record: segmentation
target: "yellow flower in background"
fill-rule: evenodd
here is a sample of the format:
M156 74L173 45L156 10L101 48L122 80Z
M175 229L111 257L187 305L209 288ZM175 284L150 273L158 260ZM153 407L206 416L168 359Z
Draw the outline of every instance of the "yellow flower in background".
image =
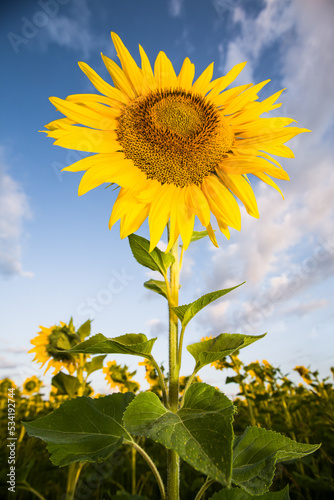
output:
M53 375L57 374L62 368L66 368L71 375L75 371L76 367L75 359L70 354L61 351L69 349L81 341L75 333L72 321L71 320L68 326L65 322L60 322L60 326L55 325L49 328L40 326L41 330L35 338L30 341L35 347L27 352L36 354L33 360L38 363L42 363L41 368L47 363L45 374L52 366L54 369Z
M14 381L6 377L5 379L0 380L0 395L5 397L6 399L8 396L8 390L12 389L16 390L16 386L17 387Z
M38 393L41 387L44 385L42 381L35 376L26 379L23 384L23 388L22 393L23 395L27 395L29 396L35 393Z
M102 371L106 374L105 380L109 383L110 387L118 389L121 393L130 392L137 392L141 386L136 382L130 379L136 374L136 371L129 373L126 365L123 366L117 365L116 361L109 361L106 367L103 367Z
M141 68L137 65L119 37L113 32L112 37L121 65L102 55L104 63L113 81L114 87L106 82L85 63L79 63L80 67L101 94L77 94L68 96L65 100L55 97L49 98L55 107L66 116L47 124L48 136L54 138L56 145L95 154L82 159L65 169L71 171L85 171L79 186L79 196L104 183L114 183L121 187L111 215L109 226L120 220L122 238L136 231L148 217L152 250L158 243L166 225L170 220L170 237L167 252L180 234L185 248L189 245L196 215L207 231L213 243L217 244L211 225L211 213L215 217L222 233L229 239L229 227L239 230L241 225L240 211L235 197L239 198L250 215L259 217L256 200L247 174L251 174L280 191L272 178L289 180L288 175L273 156L293 157L292 151L284 144L299 133L309 130L289 126L295 119L260 116L280 106L277 102L282 90L259 102L257 93L270 81L239 86L226 90L243 69L246 63L237 64L224 76L213 80L213 62L194 82L195 68L189 58L185 58L178 76L164 52L158 53L153 70L144 49L140 46Z
M310 373L311 373L309 369L303 366L296 366L293 370L298 372L305 382L310 385L312 382L311 376Z

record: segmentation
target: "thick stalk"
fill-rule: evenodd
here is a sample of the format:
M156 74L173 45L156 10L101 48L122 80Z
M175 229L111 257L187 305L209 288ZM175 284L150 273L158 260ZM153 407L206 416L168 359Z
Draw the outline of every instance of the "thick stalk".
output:
M169 310L169 405L172 412L178 411L179 388L178 344L178 319L175 313L173 312L172 307L178 306L179 276L179 267L178 240L176 240L170 252L176 260L170 267L170 288L171 296L168 302ZM167 494L167 500L179 500L179 455L173 450L167 450L168 465Z

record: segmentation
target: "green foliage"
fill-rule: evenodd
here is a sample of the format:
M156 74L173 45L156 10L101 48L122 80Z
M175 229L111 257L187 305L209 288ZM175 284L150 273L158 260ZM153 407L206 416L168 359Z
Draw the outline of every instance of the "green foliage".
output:
M189 322L198 312L211 303L221 297L232 291L240 286L245 283L243 283L231 288L208 293L191 303L181 306L173 307L173 310L182 323L182 327L186 327Z
M191 385L186 393L183 407L176 413L167 410L154 393L141 393L131 402L124 415L124 424L126 429L135 435L148 437L170 449L176 451L183 460L210 477L215 479L225 486L229 485L231 477L232 446L233 436L232 424L234 409L232 402L225 396L209 385L200 383Z
M87 373L87 376L96 371L102 369L103 365L103 362L106 357L106 355L99 355L101 356L96 356L90 361L86 361L84 367Z
M152 280L147 281L144 283L144 287L161 295L167 299L168 299L167 294L167 286L165 282L151 279Z
M319 445L311 445L302 443L298 443L278 433L261 428L255 427L248 427L241 436L235 437L233 445L233 471L232 476L233 482L252 495L259 494L263 494L267 492L273 480L274 476L276 462L282 462L295 460L314 452L321 446Z
M64 466L76 462L83 461L94 462L107 459L113 453L120 448L124 441L132 441L131 437L122 425L122 420L125 409L134 396L130 393L122 394L118 393L95 400L85 397L78 398L67 401L51 414L29 423L25 422L24 427L29 435L42 439L48 444L47 448L51 455L50 459L54 465Z
M76 394L80 386L80 383L77 377L63 373L64 372L60 372L52 378L52 384L57 390L57 395L68 395L72 397Z
M239 349L243 348L264 337L266 335L255 336L251 336L239 334L231 334L223 333L214 338L188 345L187 349L195 359L196 363L195 372L207 365L216 361L220 360Z
M139 264L152 270L160 272L164 276L166 276L167 271L170 266L175 260L173 256L169 253L164 253L156 247L150 253L150 242L146 239L134 234L128 235L129 242L133 255Z
M287 485L284 489L278 492L272 492L266 493L262 495L252 495L241 489L237 488L226 490L226 489L214 494L209 500L290 500L289 493L289 488Z
M79 344L70 350L71 353L99 354L126 354L149 357L154 344L156 340L156 338L148 340L144 334L137 334L131 333L113 338L108 338L101 334L96 334L89 339Z

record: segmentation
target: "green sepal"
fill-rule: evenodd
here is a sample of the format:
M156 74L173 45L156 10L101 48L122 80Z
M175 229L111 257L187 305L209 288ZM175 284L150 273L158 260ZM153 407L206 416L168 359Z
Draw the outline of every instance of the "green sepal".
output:
M203 231L193 231L192 236L190 242L191 243L197 241L207 236L208 236L208 232L205 230Z
M145 357L149 357L154 344L157 338L155 338L148 340L145 334L137 334L131 333L113 338L108 338L99 333L72 348L67 352L74 353L97 354L125 354L136 355Z
M164 276L166 275L168 267L176 260L170 253L163 253L160 249L156 247L150 252L150 244L149 240L134 234L128 235L129 242L133 255L139 264L152 270L160 272Z
M233 445L233 462L232 481L250 494L263 494L267 492L273 481L276 463L296 460L316 451L321 445L316 444L314 445L299 443L276 432L256 427L247 427L242 435L235 437Z
M99 355L101 356L97 356L93 357L91 361L87 361L84 366L84 367L87 372L87 376L96 371L103 368L103 362L106 357L106 355Z
M85 340L84 339L90 335L91 331L91 320L88 320L80 326L77 331L77 333L79 336L81 341Z
M184 305L175 307L172 308L175 313L180 320L184 328L194 316L202 309L217 299L223 296L232 291L240 286L246 282L244 282L236 286L228 289L220 290L206 294L201 297L193 302L189 304Z
M177 452L181 458L196 469L219 482L224 486L229 486L231 478L232 450L233 433L232 426L234 407L233 403L227 397L211 386L203 383L195 383L189 387L185 395L183 407L175 414L164 407L157 395L151 392L140 393L129 405L124 415L124 426L131 434L148 437L168 448Z
M63 373L64 372L60 372L52 378L51 383L57 390L57 395L68 395L73 398L80 386L80 383L77 377Z
M151 279L148 281L144 282L144 287L161 295L167 299L168 301L167 292L167 287L165 282L163 281L155 280Z
M262 495L256 495L254 496L239 488L224 489L219 492L215 493L209 500L290 500L289 491L289 486L287 485L283 490L276 492L269 492Z
M194 358L195 358L196 364L195 370L197 371L205 366L214 362L220 360L236 351L249 345L265 336L266 334L258 336L252 336L240 334L233 334L223 333L214 338L188 345L187 349Z
M47 443L47 450L51 453L50 460L54 465L65 466L74 462L95 462L105 460L121 446L123 442L133 441L131 437L122 425L122 420L125 409L134 397L130 392L124 394L119 393L96 399L85 397L80 397L66 401L58 409L46 416L31 422L22 422L29 435L41 439Z

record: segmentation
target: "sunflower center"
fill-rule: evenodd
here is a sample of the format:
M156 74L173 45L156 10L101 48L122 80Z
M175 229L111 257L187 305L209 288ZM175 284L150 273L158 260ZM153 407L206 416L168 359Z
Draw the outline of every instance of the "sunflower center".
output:
M234 139L234 135L231 128L215 106L201 96L180 90L164 90L153 92L137 99L129 106L125 110L118 120L117 135L126 157L132 160L139 169L146 174L148 179L155 179L162 183L173 184L182 187L192 184L200 185L204 177L214 172L217 166L231 149Z

